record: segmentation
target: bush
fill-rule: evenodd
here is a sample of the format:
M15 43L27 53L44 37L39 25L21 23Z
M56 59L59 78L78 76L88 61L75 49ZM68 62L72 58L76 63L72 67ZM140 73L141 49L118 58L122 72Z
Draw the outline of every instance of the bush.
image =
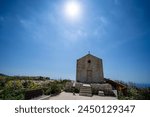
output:
M138 91L138 95L139 94L137 98L140 100L150 100L150 89L146 88L143 88L145 89L140 89L142 90Z
M39 88L37 84L30 80L29 81L25 81L23 84L24 88L32 89L36 89Z
M10 90L18 90L23 88L23 86L20 80L11 80L7 82L5 86L5 88L9 89Z
M3 90L0 90L0 100L3 99Z
M21 90L12 90L4 89L2 93L1 98L5 100L23 100L24 98L24 90L20 89Z
M128 88L127 92L128 96L124 96L122 93L118 93L118 97L119 99L128 100L150 100L150 89L146 88L148 89L144 88L142 89L138 89L133 87L128 87Z
M51 93L51 88L48 88L45 92L44 94L46 95L50 95Z
M5 86L5 82L7 82L3 79L0 79L0 89L3 89Z
M43 95L43 90L41 89L36 89L34 90L29 90L25 92L25 98L26 100L30 99Z
M124 97L123 92L119 91L118 92L118 99L122 100L125 99L125 95Z
M51 85L51 94L57 94L61 93L61 89L58 84L54 83Z
M42 90L43 90L43 94L46 95L46 91L48 90L48 87L43 87Z
M136 99L136 98L138 95L137 89L133 88L128 88L128 97L130 97L132 99Z
M75 88L74 91L75 93L79 93L79 89Z
M43 89L45 95L56 94L62 93L61 92L62 87L63 89L62 85L57 82L52 82L54 83L50 83L49 82L48 87L44 88Z

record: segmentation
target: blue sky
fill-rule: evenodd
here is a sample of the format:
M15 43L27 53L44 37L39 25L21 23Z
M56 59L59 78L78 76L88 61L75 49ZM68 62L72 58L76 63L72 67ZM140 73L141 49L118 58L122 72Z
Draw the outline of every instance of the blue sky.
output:
M59 78L75 79L76 75L76 60L85 55L90 51L93 55L103 59L104 75L107 78L140 83L150 83L150 11L150 0L0 0L0 72L10 75L40 75L58 79ZM71 1L76 2L80 7L80 16L73 19L67 17L64 11L64 6Z

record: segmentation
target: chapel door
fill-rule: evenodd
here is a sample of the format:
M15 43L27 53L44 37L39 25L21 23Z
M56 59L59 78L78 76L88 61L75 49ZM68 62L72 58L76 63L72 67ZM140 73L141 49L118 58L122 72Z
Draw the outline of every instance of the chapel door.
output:
M92 79L92 70L87 70L87 82L90 83L91 83Z

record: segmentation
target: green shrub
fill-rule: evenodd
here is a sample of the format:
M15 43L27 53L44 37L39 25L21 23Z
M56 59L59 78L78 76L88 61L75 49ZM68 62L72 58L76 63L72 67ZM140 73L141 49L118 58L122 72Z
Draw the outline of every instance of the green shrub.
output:
M129 100L150 100L150 89L146 88L139 89L132 87L128 87L127 94L129 95L125 96L122 94L120 93L122 92L118 93L118 99Z
M46 95L50 95L51 93L51 88L48 88L45 92L44 94Z
M31 99L37 97L41 95L43 95L43 90L41 89L35 89L33 90L29 90L25 91L25 98L26 100Z
M5 86L5 88L11 90L16 90L24 88L23 87L23 86L20 80L11 80L7 82Z
M75 93L79 93L79 89L75 88L74 91Z
M5 89L4 91L3 89L2 99L7 100L23 100L24 98L24 90L20 89L21 90L15 90Z
M36 89L40 87L35 83L32 81L30 80L28 81L23 85L27 86L26 85L28 86L25 88L32 89Z
M42 90L43 90L43 94L46 95L46 91L48 90L48 87L43 87Z
M3 79L0 79L0 89L3 89L5 86L5 82L7 82Z
M54 83L52 84L51 85L51 94L59 94L61 92L61 88L58 84Z
M3 90L0 90L0 100L3 99Z
M62 85L58 83L54 82L56 83L52 82L54 83L49 83L48 87L44 87L43 90L45 95L55 94L59 94L61 91Z
M150 89L146 88L139 90L138 93L139 94L137 98L140 100L150 100Z

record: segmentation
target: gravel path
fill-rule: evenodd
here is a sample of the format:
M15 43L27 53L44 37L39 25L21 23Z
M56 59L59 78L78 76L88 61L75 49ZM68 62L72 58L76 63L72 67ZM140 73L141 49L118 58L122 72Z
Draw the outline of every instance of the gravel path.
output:
M62 93L56 96L54 96L47 99L52 100L117 100L117 98L116 97L104 96L93 95L92 97L80 96L78 95L80 94L77 94L73 95L73 93L69 93L63 92Z

